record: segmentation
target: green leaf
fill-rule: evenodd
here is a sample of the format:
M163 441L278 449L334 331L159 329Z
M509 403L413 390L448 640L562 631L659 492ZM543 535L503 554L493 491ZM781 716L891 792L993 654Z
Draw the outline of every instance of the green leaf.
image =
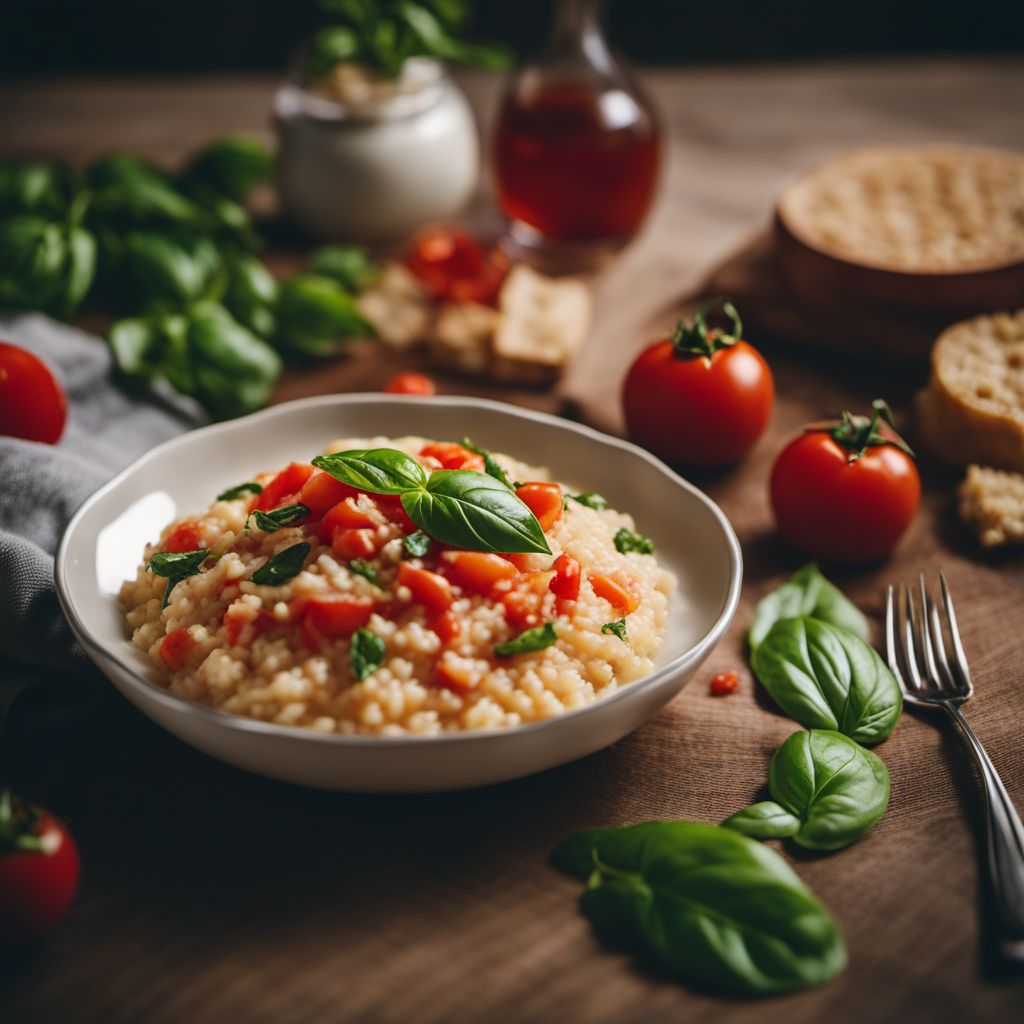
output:
M358 246L329 246L317 250L310 259L307 269L312 274L335 281L349 292L357 293L363 290L377 279L379 272L369 258L366 250Z
M402 494L403 507L418 527L442 542L462 549L503 553L551 553L540 524L528 506L512 491L487 474L461 470L438 470L429 475L425 489L409 490Z
M494 645L494 653L500 657L510 657L522 654L537 652L545 649L555 643L557 639L557 635L554 623L549 622L539 626L526 630L510 641Z
M163 335L153 321L137 318L119 320L112 325L108 334L108 338L118 369L129 377L146 379L152 376L158 370L163 347Z
M406 535L403 539L403 547L408 554L413 557L422 557L426 555L431 543L430 537L420 529L413 533Z
M358 681L363 681L371 675L382 663L386 652L386 648L384 640L367 628L360 628L353 633L350 649L350 662L353 674Z
M153 555L147 567L153 573L168 580L162 603L163 607L167 606L171 593L177 584L183 580L200 573L202 564L210 557L210 552L207 548L188 552L159 552Z
M449 35L443 23L424 5L406 1L397 5L399 15L418 38L425 54L439 58L496 70L505 70L512 64L508 50L498 45L471 43L456 39Z
M870 638L867 619L833 584L824 577L813 563L800 569L784 583L764 597L757 605L748 636L751 650L755 649L778 619L810 616L850 630L866 641Z
M469 437L463 437L461 445L470 451L483 457L485 465L485 472L511 490L516 490L512 482L501 465L491 452L475 445Z
M629 553L652 554L654 550L653 541L649 538L622 527L617 530L613 539L616 550L620 553Z
M426 487L427 471L412 456L394 449L382 448L370 450L353 450L315 457L312 461L313 465L325 471L336 479L357 489L377 494L392 495L401 495L410 490Z
M618 637L624 643L628 645L628 640L626 623L625 618L606 623L601 628L601 634L612 634Z
M87 170L87 181L92 193L88 218L91 227L97 224L121 230L133 228L164 228L175 227L201 230L209 226L209 217L201 208L179 192L167 176L156 167L123 154L115 154L97 161Z
M333 280L310 274L298 274L281 283L277 310L278 327L275 339L279 346L312 358L323 358L336 355L353 338L375 336L375 330L361 314L353 297Z
M70 319L88 292L95 278L97 265L97 245L95 237L83 228L73 227L68 230L67 239L67 253L65 271L65 280L61 313L64 319Z
M760 839L792 837L800 830L801 820L774 801L763 801L751 805L725 819L721 825L752 838Z
M607 500L601 495L595 492L585 492L578 495L567 495L568 498L580 504L597 511L604 511L608 506Z
M305 561L311 549L311 544L306 542L300 542L285 549L275 555L251 575L250 581L258 585L279 586L289 581L302 571Z
M843 734L827 729L792 734L774 754L769 767L769 789L774 800L797 820L799 828L791 834L798 844L816 850L836 850L855 842L881 818L888 804L890 792L889 773L880 758Z
M379 586L379 576L376 568L364 559L352 559L349 563L348 568L354 573L362 577L374 585Z
M274 335L277 323L276 306L278 295L278 284L261 261L247 254L235 254L227 259L227 283L222 299L223 304L237 321L249 330L263 338L270 338Z
M193 157L182 176L187 188L199 183L210 187L237 203L243 202L257 185L269 180L273 163L273 155L261 138L242 134L224 137L206 146Z
M902 698L895 678L874 649L855 633L814 618L805 616L778 620L753 652L752 666L758 679L778 705L791 717L807 728L834 729L861 743L872 744L882 741L892 732L902 710Z
M681 980L726 994L772 994L797 990L826 982L844 968L847 959L837 924L781 857L770 849L730 829L679 821L645 823L628 828L594 830L572 837L552 855L555 865L588 882L581 907L604 938L646 954Z
M132 232L123 238L122 286L129 293L132 304L137 308L180 308L201 299L207 292L221 268L221 260L216 247L209 239L176 233Z
M0 218L27 213L37 214L46 217L61 217L67 212L73 187L70 173L61 165L39 162L0 162Z
M251 514L259 529L269 533L304 520L309 516L310 509L305 505L300 503L291 503L279 507L270 511L254 510Z
M222 492L217 496L217 501L225 501L236 500L247 494L260 495L263 489L262 485L256 482L245 482L230 488Z
M360 42L355 32L345 26L328 26L317 32L311 41L307 62L309 74L313 77L320 77L326 74L337 64L355 59L360 53Z

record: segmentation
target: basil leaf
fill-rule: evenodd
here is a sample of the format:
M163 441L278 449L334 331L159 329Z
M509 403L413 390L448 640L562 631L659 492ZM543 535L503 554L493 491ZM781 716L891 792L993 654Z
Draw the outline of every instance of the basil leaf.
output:
M386 649L384 640L367 628L361 628L356 630L352 637L349 654L352 671L356 679L361 682L373 673L381 664L385 655Z
M313 358L323 358L336 355L354 338L375 336L375 330L359 311L355 298L333 280L310 274L300 273L284 281L280 287L277 308L278 327L275 340L279 347Z
M902 710L902 698L895 678L874 649L855 633L814 618L806 616L778 620L753 652L752 666L758 679L778 705L791 717L807 728L834 729L863 744L873 744L885 739L892 731Z
M369 286L380 274L369 258L365 249L357 246L329 246L317 250L312 256L308 265L309 272L315 275L333 280L350 292L357 293Z
M147 567L153 573L168 580L161 607L166 607L172 591L179 582L192 576L199 574L202 565L210 555L209 549L200 549L189 552L159 552L153 555Z
M354 573L364 578L374 585L379 585L379 576L377 570L368 562L362 559L354 559L349 562L349 569Z
M600 934L630 948L644 952L681 980L729 994L766 994L787 992L823 983L840 972L847 960L837 923L777 853L727 828L676 821L651 822L620 829L602 829L576 834L553 852L554 865L587 882L581 906Z
M511 490L515 490L513 484L500 464L492 453L475 445L469 437L463 437L461 445L470 451L483 457L485 465L485 472Z
M500 657L509 657L543 650L555 643L557 635L554 623L548 622L541 626L528 629L512 640L494 645L494 653Z
M129 292L136 308L160 306L175 308L185 306L204 297L221 268L221 259L216 247L210 239L182 234L135 231L124 236L120 279Z
M625 618L604 624L601 628L601 634L613 634L619 638L622 642L628 644L627 631Z
M408 535L403 538L403 547L408 554L413 557L421 557L425 556L430 546L431 541L428 535L422 531L420 530Z
M224 305L238 322L262 338L271 338L276 331L277 321L275 308L278 295L278 284L261 261L247 254L238 254L228 258L228 280L222 299Z
M259 137L247 135L233 135L216 140L198 152L191 160L183 175L182 184L187 188L204 185L215 190L235 202L243 202L257 185L269 179L272 168L273 158L271 152Z
M148 320L136 318L118 320L111 327L107 338L119 371L129 377L147 379L155 374L159 368L163 346L163 336L157 325Z
M263 489L259 483L255 482L246 482L227 489L217 496L217 501L224 501L235 500L243 496L248 493L255 495L261 494Z
M801 827L800 819L774 801L763 801L751 805L725 819L722 825L748 837L760 839L793 837Z
M311 548L311 544L306 542L300 542L283 550L275 555L271 559L252 574L249 580L258 585L279 586L289 581L302 571L306 558Z
M810 616L850 630L866 641L870 638L867 619L833 584L824 577L813 563L801 568L783 584L763 598L757 605L748 636L751 651L764 639L774 623L780 619L801 616Z
M486 474L463 470L437 470L429 476L425 489L409 490L402 494L402 506L417 526L441 542L463 549L504 553L551 553L540 524L530 509L515 493Z
M298 522L306 518L311 510L305 505L298 502L281 506L271 511L255 510L251 514L259 529L269 533Z
M597 511L604 511L608 506L607 500L601 494L594 492L584 492L578 495L567 495L568 498L580 504Z
M73 189L73 182L66 168L54 164L38 162L26 162L8 163L0 163L0 217L26 213L33 213L51 217L59 217L66 212L69 201L69 194Z
M644 554L652 554L654 550L654 545L651 539L622 527L617 530L613 539L616 550L620 553L628 553L632 552Z
M427 471L412 457L395 449L382 448L370 450L353 450L327 455L318 456L312 460L313 464L338 480L360 490L376 494L401 495L413 489L423 488L427 483Z
M828 730L799 731L790 736L774 754L769 767L769 789L774 800L798 821L798 829L791 835L798 844L812 849L835 850L847 846L861 837L881 818L888 804L890 792L889 773L881 759L841 733Z

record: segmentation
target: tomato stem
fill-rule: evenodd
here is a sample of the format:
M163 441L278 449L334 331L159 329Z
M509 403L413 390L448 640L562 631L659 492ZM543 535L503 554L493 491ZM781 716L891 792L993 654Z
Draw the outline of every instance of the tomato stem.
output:
M703 307L696 313L692 325L681 319L671 338L676 357L682 358L704 357L710 359L717 351L734 345L741 340L742 330L742 322L734 304L722 298L717 298ZM708 328L707 321L708 315L719 306L732 323L731 333L718 328Z
M43 849L42 839L38 836L39 815L35 808L21 800L8 789L0 792L0 854L20 852L37 852Z
M870 417L852 414L848 411L843 412L841 421L829 431L833 440L848 452L848 462L853 463L862 457L869 448L885 445L892 445L913 458L914 452L902 437L896 432L893 413L888 404L883 399L877 399L872 402L872 413ZM879 429L882 422L890 428L891 433L884 433Z

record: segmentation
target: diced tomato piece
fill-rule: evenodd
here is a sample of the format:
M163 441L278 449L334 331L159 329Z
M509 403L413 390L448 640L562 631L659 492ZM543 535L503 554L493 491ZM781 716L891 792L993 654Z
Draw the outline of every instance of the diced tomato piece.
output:
M738 689L739 678L737 673L733 671L717 673L711 680L709 688L711 695L716 696L725 696L733 693Z
M331 545L333 554L338 558L345 560L350 560L356 558L370 558L378 552L378 543L375 529L335 529Z
M553 565L555 573L550 583L550 589L557 597L568 600L574 600L578 598L581 580L581 567L579 561L564 553L557 557Z
M291 463L274 477L258 497L252 509L267 511L277 508L287 503L286 499L296 495L315 472L313 465L305 463Z
M551 618L550 612L553 606L554 598L550 590L550 585L553 575L549 570L542 572L528 572L520 576L511 589L500 597L500 601L504 608L506 620L517 632L539 625Z
M439 637L443 644L447 644L458 637L461 632L461 620L449 609L436 616L431 623L431 628Z
M479 671L470 665L455 661L448 658L442 658L437 664L435 671L434 681L436 685L460 694L468 693L478 685L481 680L481 675Z
M445 577L422 568L413 566L407 562L400 562L397 579L398 585L408 587L412 594L413 600L422 605L432 614L440 614L450 607L454 599L449 581Z
M418 528L408 515L401 502L401 497L396 495L375 495L374 500L381 511L390 522L400 527L403 533L414 533Z
M518 576L519 572L511 562L497 554L471 551L447 551L441 556L448 569L448 573L453 582L464 589L477 594L489 594L497 583L503 580L511 580Z
M304 623L310 625L319 635L332 639L347 637L366 625L375 609L376 603L373 599L367 597L341 594L331 594L307 598L303 611Z
M455 470L466 470L483 472L485 468L483 456L479 455L456 443L435 442L425 445L420 452L420 456L436 459L444 469Z
M171 532L162 547L163 551L169 553L177 553L195 551L202 547L202 537L200 527L195 522L186 521L177 525Z
M547 482L529 482L518 488L516 493L530 509L538 520L543 530L547 531L561 518L563 511L563 500L561 488L558 484Z
M190 653L195 645L195 642L187 629L181 628L168 632L159 644L159 654L170 670L175 671L183 667Z
M265 609L260 609L254 619L250 619L243 613L234 614L230 608L224 617L228 643L234 645L238 643L247 626L251 629L253 637L260 635L279 625L277 618L269 611Z
M507 560L521 572L525 572L530 571L531 562L534 556L528 553L504 553L500 556Z
M594 574L589 577L592 586L596 595L609 602L617 613L623 616L630 614L639 606L641 598L639 590L633 581L623 576L614 577L600 574Z
M423 230L414 238L406 263L435 299L457 302L471 302L494 304L499 290L509 269L510 261L504 252L496 245L486 247L464 232L445 225L433 225Z
M297 501L310 509L311 519L319 519L332 507L346 498L357 496L360 492L356 489L336 479L326 472L318 471L313 474L302 486L297 495Z
M323 543L331 543L333 537L336 530L344 530L367 529L375 528L377 524L364 512L357 507L353 498L348 497L331 507L323 517L317 529L318 536Z

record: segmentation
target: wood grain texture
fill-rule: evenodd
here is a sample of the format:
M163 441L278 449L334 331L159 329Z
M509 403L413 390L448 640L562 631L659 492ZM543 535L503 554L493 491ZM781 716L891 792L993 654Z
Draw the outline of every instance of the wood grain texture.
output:
M479 791L418 797L365 797L307 791L242 773L191 750L147 722L105 688L75 707L25 706L0 744L0 776L68 818L80 841L85 869L81 895L64 927L44 949L0 963L0 1017L3 1021L204 1022L242 1021L497 1022L763 1021L767 1022L1006 1021L1024 1014L1024 987L995 961L980 938L987 915L979 873L980 798L966 754L948 728L909 713L879 751L893 775L892 805L878 826L861 842L832 856L779 847L838 917L850 949L850 968L832 984L811 992L756 1003L700 996L598 944L575 907L580 887L547 867L548 851L572 829L670 817L716 822L759 794L771 752L794 727L756 690L746 665L743 638L755 601L801 561L772 534L765 487L771 455L801 423L884 394L905 409L924 367L836 357L806 346L787 345L784 329L768 348L780 395L774 424L752 458L735 471L698 478L734 522L746 557L746 582L737 621L698 678L662 714L612 748L540 776ZM659 206L645 234L594 284L599 310L588 346L559 393L508 396L619 429L617 384L635 350L670 323L713 268L765 221L778 187L804 164L846 145L886 139L950 138L1000 145L1017 141L1022 70L1011 63L952 62L659 73L647 79L673 134L671 157ZM877 624L885 582L943 566L955 591L978 691L967 712L1019 804L1024 801L1021 556L980 555L952 517L953 475L927 462L924 510L891 564L836 576ZM234 78L214 80L37 83L7 88L0 114L0 143L8 152L51 152L81 159L121 145L169 160L217 132L263 125L270 82ZM378 386L396 366L371 349L282 385L280 397ZM707 679L725 668L740 670L741 690L727 699L708 696ZM474 100L489 111L496 83L471 75ZM477 393L468 382L445 378L445 390Z

